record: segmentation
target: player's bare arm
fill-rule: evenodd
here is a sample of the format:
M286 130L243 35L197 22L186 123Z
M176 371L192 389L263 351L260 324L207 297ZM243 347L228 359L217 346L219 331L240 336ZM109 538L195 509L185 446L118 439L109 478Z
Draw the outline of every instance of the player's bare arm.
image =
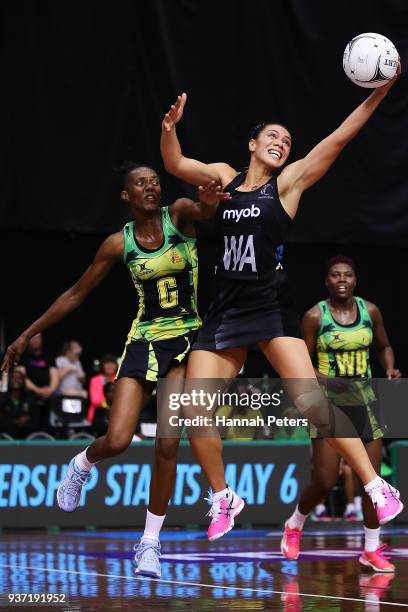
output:
M162 124L162 129L160 147L164 164L167 171L177 177L196 186L203 186L212 180L224 187L237 175L237 171L225 163L214 163L206 164L200 161L183 156L180 143L177 136L176 125L182 117L187 98L187 94L184 93L178 97L176 101L165 115Z
M371 116L394 84L401 70L400 64L396 76L385 85L374 90L343 122L338 128L327 137L316 145L304 158L287 166L278 178L278 185L281 200L290 217L295 216L302 193L324 176L346 145L355 137Z
M396 379L401 378L402 374L395 366L395 359L394 352L391 345L385 328L381 311L375 304L365 301L369 313L373 322L373 342L380 362L386 374L387 378L392 379Z
M123 251L123 235L121 231L108 237L102 244L95 256L94 260L77 282L57 298L54 303L7 348L1 368L7 372L12 366L17 364L29 341L34 335L46 329L62 319L79 306L91 291L96 288L109 272L116 261L120 261Z

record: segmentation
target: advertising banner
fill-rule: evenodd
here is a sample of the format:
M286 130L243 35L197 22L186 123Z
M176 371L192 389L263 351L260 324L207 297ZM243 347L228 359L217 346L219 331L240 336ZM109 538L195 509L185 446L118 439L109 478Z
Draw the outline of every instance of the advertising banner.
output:
M85 447L81 444L65 442L39 442L1 442L0 485L0 527L46 527L50 526L73 527L89 526L120 527L139 527L144 524L154 457L153 442L134 443L119 457L102 462L93 468L91 479L84 488L80 507L74 513L64 513L56 505L56 491L71 458ZM245 500L246 506L236 523L247 524L270 524L282 522L293 509L302 488L310 479L310 453L308 443L284 444L266 441L224 443L223 453L227 483ZM208 483L188 444L181 442L175 487L166 519L167 526L206 525L209 521L205 516L209 507L203 498L208 497Z

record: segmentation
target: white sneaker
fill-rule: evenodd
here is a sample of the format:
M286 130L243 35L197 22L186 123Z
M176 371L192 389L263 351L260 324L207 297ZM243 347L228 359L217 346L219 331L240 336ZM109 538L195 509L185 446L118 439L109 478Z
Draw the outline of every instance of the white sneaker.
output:
M78 469L75 463L75 458L73 458L69 464L66 473L57 490L57 499L58 505L64 512L72 512L79 506L81 499L82 488L90 478L90 472L84 470L82 471Z
M161 555L160 547L160 543L152 540L142 539L138 544L134 546L135 554L134 560L136 564L135 573L141 575L159 578L161 577L161 568L159 559Z

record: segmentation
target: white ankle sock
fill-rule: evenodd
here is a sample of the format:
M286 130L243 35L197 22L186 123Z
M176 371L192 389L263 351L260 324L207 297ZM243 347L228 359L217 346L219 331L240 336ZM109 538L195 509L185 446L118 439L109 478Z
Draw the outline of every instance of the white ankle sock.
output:
M84 451L75 456L74 460L77 467L80 471L90 471L91 469L97 462L93 463L89 462L89 461L86 456L86 452L89 447L87 447Z
M347 503L344 514L347 515L355 512L355 508L354 503Z
M375 489L381 487L383 483L383 481L380 476L377 475L373 480L369 482L364 486L364 490L369 494Z
M213 500L215 501L219 501L223 498L227 496L227 493L228 495L230 491L229 487L226 488L213 494Z
M320 504L316 505L314 510L317 515L323 514L326 510L326 508L325 504Z
M364 550L367 552L373 552L379 547L380 543L380 527L375 529L371 529L364 526L364 531L365 539Z
M157 541L159 541L159 535L166 515L160 516L154 514L147 510L146 513L146 517L144 533L142 537L142 541L146 539Z
M287 523L290 529L297 529L302 530L305 521L308 515L305 515L299 512L298 506L296 506L295 510L291 517L289 518Z

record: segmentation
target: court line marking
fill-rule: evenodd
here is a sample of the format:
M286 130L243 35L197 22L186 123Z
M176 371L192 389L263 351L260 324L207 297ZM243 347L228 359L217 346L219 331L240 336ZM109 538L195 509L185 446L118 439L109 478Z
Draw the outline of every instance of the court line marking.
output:
M86 575L94 577L101 576L99 577L116 578L130 580L136 580L186 586L241 591L248 591L261 594L268 595L278 594L283 595L293 595L293 592L289 592L266 589L257 589L249 587L240 587L188 582L165 579L151 578L137 575L133 576L117 575L107 574L96 572L85 572L77 570L70 570L7 564L0 564L0 567L16 569L24 569L36 571L53 572ZM302 597L314 597L324 599L348 601L367 603L372 603L384 605L391 605L401 607L408 607L408 604L392 602L387 602L380 600L371 600L358 598L302 593L296 593Z

